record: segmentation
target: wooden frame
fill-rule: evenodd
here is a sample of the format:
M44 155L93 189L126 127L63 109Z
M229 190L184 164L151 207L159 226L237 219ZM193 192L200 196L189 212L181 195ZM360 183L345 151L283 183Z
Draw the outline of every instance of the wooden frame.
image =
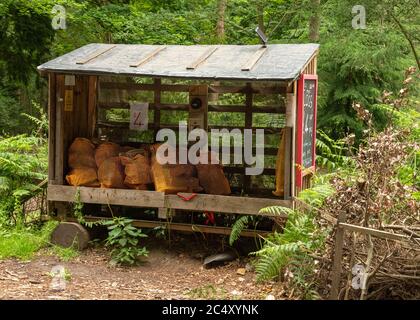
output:
M99 91L110 90L144 91L153 92L153 100L149 101L150 110L154 111L153 124L149 123L149 130L155 134L161 128L178 129L177 125L162 123L161 118L163 111L189 111L189 103L164 103L162 92L189 93L191 85L207 82L208 86L208 94L244 94L244 104L221 105L213 103L208 104L208 112L243 114L243 126L209 125L207 129L253 129L264 129L266 135L277 137L284 130L286 146L284 176L284 198L273 197L273 188L261 188L252 184L252 177L245 175L245 166L225 166L224 171L231 176L240 176L241 186L232 186L232 191L239 194L245 193L249 196L236 195L226 196L198 194L190 201L185 201L176 195L166 195L159 192L122 189L80 188L81 201L85 203L152 208L181 211L202 212L208 211L227 214L259 215L260 209L270 206L278 206L293 208L297 189L302 189L301 177L293 164L302 162L301 148L302 128L302 95L301 90L305 79L317 79L316 75L305 74L309 72L316 72L316 61L309 61L299 80L291 82L243 82L228 81L227 85L220 82L214 83L208 80L195 80L193 84L176 84L168 83L159 78L153 78L153 82L144 84L101 81L100 76L85 74L74 75L74 85L66 85L64 74L49 73L49 175L48 198L50 209L58 211L61 218L67 219L65 211L66 203L74 202L77 187L64 185L64 178L67 171L67 149L75 137L96 138L101 130L128 130L128 122L101 121L101 111L113 108L118 109L129 109L129 101L119 101L105 102L100 100ZM258 127L254 125L253 114L285 115L285 127ZM170 226L174 230L229 234L230 228L222 227L200 226L178 223ZM282 95L285 99L285 104L269 105L256 105L255 95ZM190 67L199 68L216 49L203 53ZM136 225L143 227L163 225L168 226L165 221L154 221L136 220ZM261 50L256 53L246 69L251 70L266 50ZM264 149L265 155L273 157L277 155L278 149L275 145ZM165 48L150 53L147 57L142 59L136 67L141 66ZM262 173L266 176L276 176L275 168L266 167ZM244 235L266 234L261 230L244 230ZM87 63L112 49L112 48L91 55ZM66 99L66 90L72 92L71 99ZM122 144L126 141L114 141Z
M296 185L298 189L302 190L304 186L303 181L303 177L308 174L315 172L316 148L316 131L317 105L318 83L318 75L312 75L302 74L298 82L298 94L297 123L297 130L296 153L296 162L297 166L296 171ZM314 129L312 141L312 165L309 167L303 167L303 135L304 125L303 121L304 117L304 88L305 80L315 80L315 89L314 112L313 127Z

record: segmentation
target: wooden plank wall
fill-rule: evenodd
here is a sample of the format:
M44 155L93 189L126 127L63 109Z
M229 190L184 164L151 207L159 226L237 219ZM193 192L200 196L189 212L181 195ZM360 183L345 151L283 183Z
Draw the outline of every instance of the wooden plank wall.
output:
M74 85L65 85L65 75L55 74L49 74L49 90L50 91L49 102L49 183L61 185L64 184L64 177L68 170L67 163L67 151L74 138L79 137L93 138L96 125L97 76L90 76L76 75Z
M286 114L286 107L284 104L276 105L265 105L263 106L254 104L254 98L256 94L263 95L280 95L285 96L288 90L285 84L276 83L272 83L261 85L250 83L241 84L231 83L223 85L209 83L209 94L219 94L230 93L243 95L245 103L242 105L227 105L213 104L210 102L208 107L209 113L213 112L232 113L243 113L245 121L243 126L215 125L209 125L209 130L214 129L220 129L224 128L229 129L237 128L241 130L248 128L257 129L261 128L265 130L265 135L275 135L280 136L283 128L275 127L259 127L253 126L253 115L257 113L270 114ZM154 79L152 83L147 83L139 84L135 83L102 81L99 78L99 84L100 90L125 90L128 92L135 92L140 91L153 92L153 98L149 102L149 109L154 112L153 121L149 121L149 129L155 138L157 130L164 128L178 129L178 125L161 123L161 111L188 111L189 107L188 103L162 103L162 93L166 92L189 93L190 85L184 84L163 83L161 79ZM129 125L128 121L110 121L105 119L99 115L105 113L107 109L129 109L129 105L128 101L98 101L98 118L97 127L102 132L111 132L109 138L118 143L127 143L124 139L129 131ZM251 177L245 175L245 167L235 166L225 166L225 171L228 175L235 175L239 177L242 185L238 187L232 187L232 192L249 194L259 196L272 196L272 192L275 188L269 188L251 187L252 181ZM265 155L273 157L277 155L277 147L274 146L270 148L265 148ZM263 175L274 177L275 173L274 167L265 167ZM287 147L292 148L290 140ZM289 171L286 175L290 178L291 175ZM290 183L288 183L288 190L290 190ZM288 192L287 197L290 196L290 192ZM290 149L288 154L292 154ZM290 165L286 170L290 170ZM154 141L147 141L150 143Z

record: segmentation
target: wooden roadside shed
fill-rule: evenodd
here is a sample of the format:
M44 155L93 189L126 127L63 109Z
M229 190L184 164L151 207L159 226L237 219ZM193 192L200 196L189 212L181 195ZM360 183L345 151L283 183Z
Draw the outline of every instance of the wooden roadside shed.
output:
M183 118L191 125L209 130L213 128L264 129L266 165L262 175L257 177L245 175L245 165L225 165L224 172L232 183L232 194L228 196L205 194L197 194L189 202L182 199L190 197L151 191L79 187L80 201L86 204L92 204L89 214L95 220L95 210L100 210L100 206L109 205L137 208L158 208L159 214L150 219L136 219L134 225L142 227L154 227L168 224L167 210L181 210L185 212L213 212L217 213L257 215L261 208L275 205L293 208L293 197L301 190L308 186L315 166L316 100L317 94L317 56L319 48L317 44L223 45L161 45L90 44L39 66L38 71L49 78L49 164L47 196L50 210L62 219L69 219L69 204L75 201L76 187L66 185L65 176L68 169L67 160L68 147L76 137L98 139L105 137L110 141L132 145L154 143L157 131L162 128L178 128L169 120ZM147 102L149 119L147 130L141 132L130 130L129 110L131 99ZM175 222L170 224L170 228L176 230L229 234L230 229L224 226L199 225ZM274 195L276 179L276 158L278 161L280 133L285 138L282 195ZM203 112L195 118L191 115L191 101L196 95L203 99ZM127 115L117 119L109 114ZM244 230L244 235L255 234L249 230Z

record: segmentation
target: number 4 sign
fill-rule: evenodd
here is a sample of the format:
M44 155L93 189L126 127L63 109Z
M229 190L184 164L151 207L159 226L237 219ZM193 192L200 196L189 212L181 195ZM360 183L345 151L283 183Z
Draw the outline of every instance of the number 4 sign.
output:
M149 104L147 103L130 103L130 130L132 130L143 131L148 130L148 114Z

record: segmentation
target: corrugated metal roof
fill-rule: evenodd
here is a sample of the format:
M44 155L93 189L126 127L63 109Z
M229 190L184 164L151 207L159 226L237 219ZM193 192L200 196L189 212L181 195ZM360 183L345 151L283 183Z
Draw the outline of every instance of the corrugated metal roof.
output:
M259 45L168 45L161 51L155 49L163 47L155 45L109 44L89 44L39 66L38 71L84 74L109 74L132 76L145 76L202 79L241 80L293 80L297 78L305 66L318 50L319 44L270 44L260 57L261 50ZM204 59L195 69L190 69L192 65ZM243 71L246 65L253 67L248 71ZM156 51L159 51L148 60L146 59ZM132 66L141 63L137 68ZM210 49L217 47L215 51Z

